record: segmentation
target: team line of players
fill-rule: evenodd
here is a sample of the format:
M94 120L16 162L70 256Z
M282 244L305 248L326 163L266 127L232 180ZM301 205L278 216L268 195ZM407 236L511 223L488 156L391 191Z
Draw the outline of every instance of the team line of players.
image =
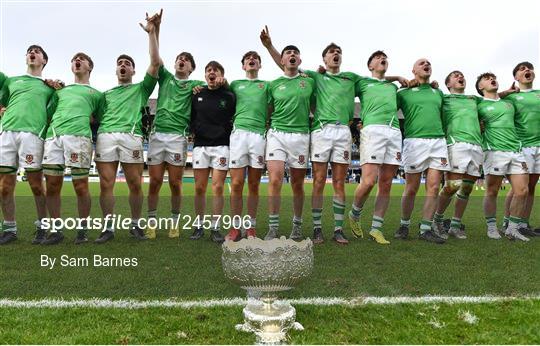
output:
M188 79L195 67L194 57L185 51L176 57L174 75L166 69L159 55L161 12L150 17L141 26L149 35L150 64L141 83L132 83L136 62L124 53L117 58L118 86L102 93L88 85L94 62L87 54L77 52L71 61L74 83L64 87L40 77L49 57L39 45L29 46L26 57L27 75L8 78L0 73L2 116L0 126L0 163L3 221L0 245L17 240L14 195L17 168L24 167L35 198L38 217L34 244L57 244L65 238L61 230L47 231L40 222L44 217L61 218L60 195L65 167L70 167L81 220L89 217L91 204L88 188L88 176L92 153L90 119L100 122L94 159L100 176L100 204L104 218L114 213L114 185L119 162L123 168L129 190L129 201L133 222L130 233L138 239L155 238L156 228L140 229L136 226L142 213L143 195L141 187L143 160L141 111L158 83L159 89L156 114L149 139L148 160L150 183L148 197L148 218L156 218L159 195L165 171L169 174L172 218L180 216L182 177L187 155L187 135L194 134L193 165L195 180L195 212L200 217L204 215L208 177L212 175L212 215L222 215L224 205L223 188L228 171L231 177L231 214L241 216L243 207L242 193L246 175L248 188L247 213L250 217L250 228L235 223L224 239L237 240L243 235L255 236L259 183L264 167L268 168L269 224L265 239L279 237L280 197L286 162L289 168L293 197L292 239L302 239L302 212L304 201L304 179L309 157L313 170L312 217L314 243L322 243L324 239L321 223L324 187L329 162L332 169L334 228L333 239L340 244L349 243L343 231L344 218L348 217L353 235L363 237L360 220L364 204L376 183L378 188L370 235L378 244L389 244L382 231L393 178L401 164L406 174L400 225L394 237L407 239L415 198L424 171L426 175L426 192L419 239L442 244L449 234L462 239L466 237L461 220L475 181L484 171L487 184L484 206L488 238L501 239L495 218L497 194L503 178L507 176L513 188L507 197L504 230L506 237L525 241L539 232L528 225L535 188L540 172L540 92L532 89L535 76L532 64L523 61L514 68L513 75L519 86L499 93L496 76L486 72L477 78L476 88L481 97L464 94L466 83L462 72L452 71L444 81L451 94L444 94L431 82L431 63L422 57L413 64L414 80L386 76L388 57L383 51L374 52L367 61L371 78L340 70L342 51L338 45L331 43L321 52L325 67L316 71L300 70L301 58L299 48L290 44L280 52L274 48L267 27L260 34L261 41L285 75L271 82L260 80L261 57L254 51L246 52L241 61L247 78L227 84L221 64L212 60L205 68L205 82ZM348 125L353 117L355 96L361 100L360 162L362 169L362 179L355 192L350 212L345 216L345 180L350 161L352 141ZM455 213L448 227L443 224L443 215L453 195L457 196ZM218 222L212 222L210 236L215 243L224 241ZM103 243L115 238L112 226L102 232L95 242ZM84 226L74 239L77 244L89 241ZM200 224L195 226L191 239L200 239L205 232ZM403 112L404 141L397 116L398 108ZM174 228L169 231L169 237L178 237L180 231ZM392 81L398 81L405 87L400 90ZM446 173L444 186L440 189L442 175ZM43 173L46 179L46 190L43 186Z

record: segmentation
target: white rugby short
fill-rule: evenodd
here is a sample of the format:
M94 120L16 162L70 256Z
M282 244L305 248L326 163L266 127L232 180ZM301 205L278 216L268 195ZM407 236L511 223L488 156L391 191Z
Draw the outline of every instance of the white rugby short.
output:
M487 175L497 175L528 174L528 168L523 153L519 152L493 151L486 151L484 155L484 173Z
M400 130L387 125L368 125L361 130L359 152L360 150L360 166L367 163L396 165L401 165L402 161L402 136Z
M351 159L352 137L349 127L345 125L333 124L326 124L320 129L316 130L311 133L311 161L316 162L331 162L343 164L349 164Z
M64 135L50 138L45 141L44 150L43 165L65 165L66 167L83 168L90 168L92 156L92 143L90 138L82 136Z
M97 139L95 158L95 162L114 162L118 161L124 163L144 163L143 152L143 140L141 136L128 133L116 133L102 133L98 134Z
M192 156L193 162L193 169L200 169L211 168L221 170L228 170L229 158L229 146L198 146L194 147Z
M26 169L37 170L41 169L43 153L43 140L38 136L29 132L3 131L0 135L0 166L2 166L14 168L13 174L16 174L16 168L20 167Z
M448 147L448 156L450 164L450 172L469 175L479 177L481 176L481 168L483 164L484 156L482 148L478 145L462 142L458 142L449 146Z
M240 129L236 129L232 131L230 138L230 157L229 168L243 168L247 166L259 169L263 169L265 164L264 159L266 141L263 135L253 132Z
M149 138L149 142L147 160L147 165L158 165L164 162L176 166L185 166L187 154L187 140L185 136L179 134L165 133L152 133Z
M310 135L306 133L290 133L278 131L272 129L268 131L266 149L266 161L274 160L286 162L291 168L296 168L303 169L307 168L307 160L309 153L309 149Z
M430 168L442 171L448 171L449 169L447 147L445 138L428 139L420 138L405 138L403 146L403 164L405 173L420 173Z
M522 150L524 158L525 158L528 168L529 172L529 174L540 174L540 147L524 147Z

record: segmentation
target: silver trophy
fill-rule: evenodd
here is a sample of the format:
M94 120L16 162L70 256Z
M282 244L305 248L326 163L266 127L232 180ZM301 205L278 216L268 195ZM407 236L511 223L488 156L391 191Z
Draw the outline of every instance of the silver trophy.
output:
M302 326L296 321L296 309L288 302L277 299L277 292L291 289L303 279L311 274L313 267L313 254L312 241L309 239L298 242L282 237L278 239L266 241L256 238L243 239L238 242L226 241L223 245L222 263L225 276L247 291L248 303L243 310L244 324L236 325L237 329L256 333L257 344L280 344L286 340L286 332L292 328L303 330Z

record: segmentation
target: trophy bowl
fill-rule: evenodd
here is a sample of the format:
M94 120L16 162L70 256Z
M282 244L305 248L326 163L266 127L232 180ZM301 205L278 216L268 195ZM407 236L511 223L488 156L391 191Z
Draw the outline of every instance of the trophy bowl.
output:
M256 238L243 239L237 242L227 241L222 245L222 265L226 277L247 291L248 302L243 311L245 324L235 326L240 330L255 332L258 344L279 344L285 341L287 331L292 328L302 329L301 325L296 321L296 312L289 302L277 300L277 292L288 290L293 288L302 280L308 277L313 269L313 242L309 239L298 242L282 237L277 239L266 241Z

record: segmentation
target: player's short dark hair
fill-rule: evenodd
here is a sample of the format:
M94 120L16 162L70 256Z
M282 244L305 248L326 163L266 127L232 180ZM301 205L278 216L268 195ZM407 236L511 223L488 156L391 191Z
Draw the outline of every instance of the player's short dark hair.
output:
M117 62L122 59L126 59L126 60L130 61L134 69L135 67L135 63L133 59L133 58L126 54L122 54L119 56L118 57L116 61Z
M492 77L496 79L496 75L490 72L485 72L487 73L482 73L482 74L478 76L475 85L475 87L478 93L482 96L484 96L483 92L480 90L479 85L481 80L485 78L489 78Z
M216 68L217 69L221 71L222 75L224 75L224 68L219 62L215 61L210 61L205 67L205 71L210 67Z
M322 56L323 58L330 49L340 49L338 50L342 51L341 47L336 44L333 42L331 42L322 52Z
M39 50L42 54L44 58L46 61L44 65L44 68L48 62L48 56L44 49L40 46L35 44L31 45L27 48L27 53L31 52L30 51L30 50L35 49Z
M261 62L261 58L259 54L255 51L247 51L243 56L241 62L243 66L245 59L246 59L251 56L253 56Z
M78 57L80 57L88 61L89 63L90 68L93 69L94 65L94 64L91 58L86 54L82 52L79 52L75 54L71 60L72 61L76 59Z
M369 56L369 57L367 61L367 66L369 67L370 64L373 59L378 56L385 56L383 57L387 58L386 52L385 54L382 50L378 50L374 52Z
M287 45L286 48L285 46L281 52L281 55L282 57L285 52L285 51L289 50L293 50L299 53L300 53L300 52L299 48L294 45Z
M533 64L527 61L523 61L525 62L521 62L516 65L513 70L513 76L515 77L519 69L523 66L524 66L532 70L534 70L534 68Z
M455 70L451 72L446 76L445 81L445 87L446 85L449 90L448 86L447 86L450 80L450 78L453 74L458 73L462 75L464 75L461 71L457 70Z
M180 57L184 56L183 57L187 58L190 62L192 66L193 71L195 70L196 66L194 58L192 54L188 52L180 52L182 53L178 54L175 60L176 62Z

